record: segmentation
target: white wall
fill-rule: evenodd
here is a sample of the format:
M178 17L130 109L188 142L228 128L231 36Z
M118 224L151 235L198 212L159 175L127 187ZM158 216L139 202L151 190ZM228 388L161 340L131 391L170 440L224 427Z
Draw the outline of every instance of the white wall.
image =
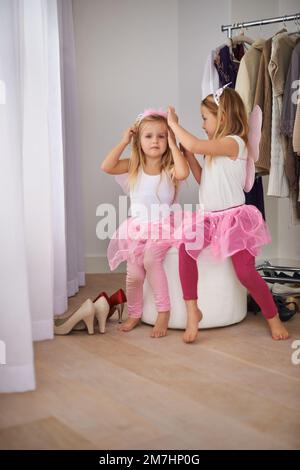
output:
M109 149L117 143L123 131L144 108L152 106L165 108L171 103L177 106L182 124L195 134L202 135L199 107L201 97L200 86L204 63L211 48L223 42L227 35L221 32L221 24L264 18L300 11L299 0L251 0L225 0L221 2L216 0L162 0L73 0L77 59L81 126L81 145L85 222L86 264L88 272L104 272L108 270L106 259L107 241L99 241L96 236L96 208L101 201L116 204L121 191L112 177L101 172L100 163ZM266 197L267 220L271 230L273 241L263 252L263 257L300 258L300 225L296 226L291 222L288 200ZM181 202L197 202L197 186L191 176L181 196ZM253 37L261 36L268 37L283 25L274 25L266 27L249 29L248 34Z
M117 206L118 197L122 192L112 177L100 171L100 164L109 150L118 143L123 131L132 124L136 116L147 107L167 107L168 103L178 104L178 32L177 1L171 0L141 0L73 0L73 7L77 55L80 109L82 136L81 148L84 198L87 270L99 272L107 270L106 255L107 241L99 241L96 236L96 207L102 202L111 202Z
M206 137L201 128L202 124L200 116L201 86L202 72L208 55L214 45L222 44L225 35L221 32L220 23L229 21L229 10L230 2L226 1L210 0L208 9L206 2L195 0L178 0L178 77L179 85L178 89L179 93L178 99L179 105L178 109L181 123L185 127L191 132L204 138ZM181 203L198 203L198 187L191 175L186 186L181 194Z

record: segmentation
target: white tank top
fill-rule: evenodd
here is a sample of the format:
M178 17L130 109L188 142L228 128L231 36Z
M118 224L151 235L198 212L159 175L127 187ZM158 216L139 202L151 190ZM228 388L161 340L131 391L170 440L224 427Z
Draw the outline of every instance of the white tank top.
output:
M131 204L129 212L130 215L137 218L141 221L155 221L162 217L167 216L170 212L170 207L173 202L175 192L175 188L169 176L163 171L162 174L152 175L147 174L141 169L139 172L136 183L132 191L130 191L130 198Z
M229 135L238 143L239 149L238 157L234 160L227 156L219 156L215 157L209 162L205 159L202 171L201 180L199 188L199 203L204 205L204 212L211 211L218 211L241 205L245 203L245 195L243 190L245 182L246 172L247 147L244 141L241 137L234 135Z

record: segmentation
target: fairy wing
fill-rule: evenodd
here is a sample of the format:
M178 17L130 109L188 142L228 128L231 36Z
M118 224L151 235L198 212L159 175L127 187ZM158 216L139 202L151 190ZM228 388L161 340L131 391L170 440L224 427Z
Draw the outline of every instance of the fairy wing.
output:
M249 192L252 188L254 183L255 177L255 163L258 159L259 155L259 146L261 137L262 117L262 111L260 107L256 105L253 110L250 114L249 119L248 146L248 154L246 168L246 176L244 188L244 192Z
M123 190L123 191L125 194L129 194L129 182L128 178L129 174L128 173L125 173L121 174L115 175L115 181L120 185Z

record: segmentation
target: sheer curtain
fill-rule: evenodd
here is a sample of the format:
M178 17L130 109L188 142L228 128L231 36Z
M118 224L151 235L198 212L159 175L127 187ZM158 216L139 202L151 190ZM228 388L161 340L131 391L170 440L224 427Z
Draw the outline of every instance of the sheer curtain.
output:
M27 391L35 388L34 360L32 341L53 339L53 313L62 313L67 309L68 281L74 285L73 292L84 282L83 261L83 244L80 232L71 234L67 257L66 231L76 231L80 222L79 193L70 201L66 183L75 175L67 175L73 157L77 180L80 178L78 160L68 139L76 138L70 129L78 130L78 125L72 128L72 113L76 113L70 104L76 97L75 87L69 92L67 105L62 105L66 81L62 79L63 61L61 42L62 34L66 34L65 44L68 38L61 15L66 4L68 20L72 25L71 1L62 0L1 0L0 5L0 159L1 163L0 182L1 207L0 256L1 261L0 310L0 351L7 353L0 355L0 392ZM70 229L70 221L76 212L77 217ZM69 73L75 73L74 63Z
M67 263L67 288L69 297L78 292L79 287L85 285L84 249L82 195L81 190L80 145L79 112L77 106L77 93L76 72L75 49L72 6L72 0L58 0L58 7L59 26L60 36L61 66L62 99L64 156L65 174L66 214Z

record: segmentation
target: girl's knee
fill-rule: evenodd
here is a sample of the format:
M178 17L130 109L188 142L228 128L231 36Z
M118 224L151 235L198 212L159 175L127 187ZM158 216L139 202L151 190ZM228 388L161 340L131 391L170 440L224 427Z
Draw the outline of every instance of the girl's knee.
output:
M127 289L129 287L134 287L138 286L144 282L144 275L140 275L142 274L137 272L133 272L131 273L127 273L126 280Z

